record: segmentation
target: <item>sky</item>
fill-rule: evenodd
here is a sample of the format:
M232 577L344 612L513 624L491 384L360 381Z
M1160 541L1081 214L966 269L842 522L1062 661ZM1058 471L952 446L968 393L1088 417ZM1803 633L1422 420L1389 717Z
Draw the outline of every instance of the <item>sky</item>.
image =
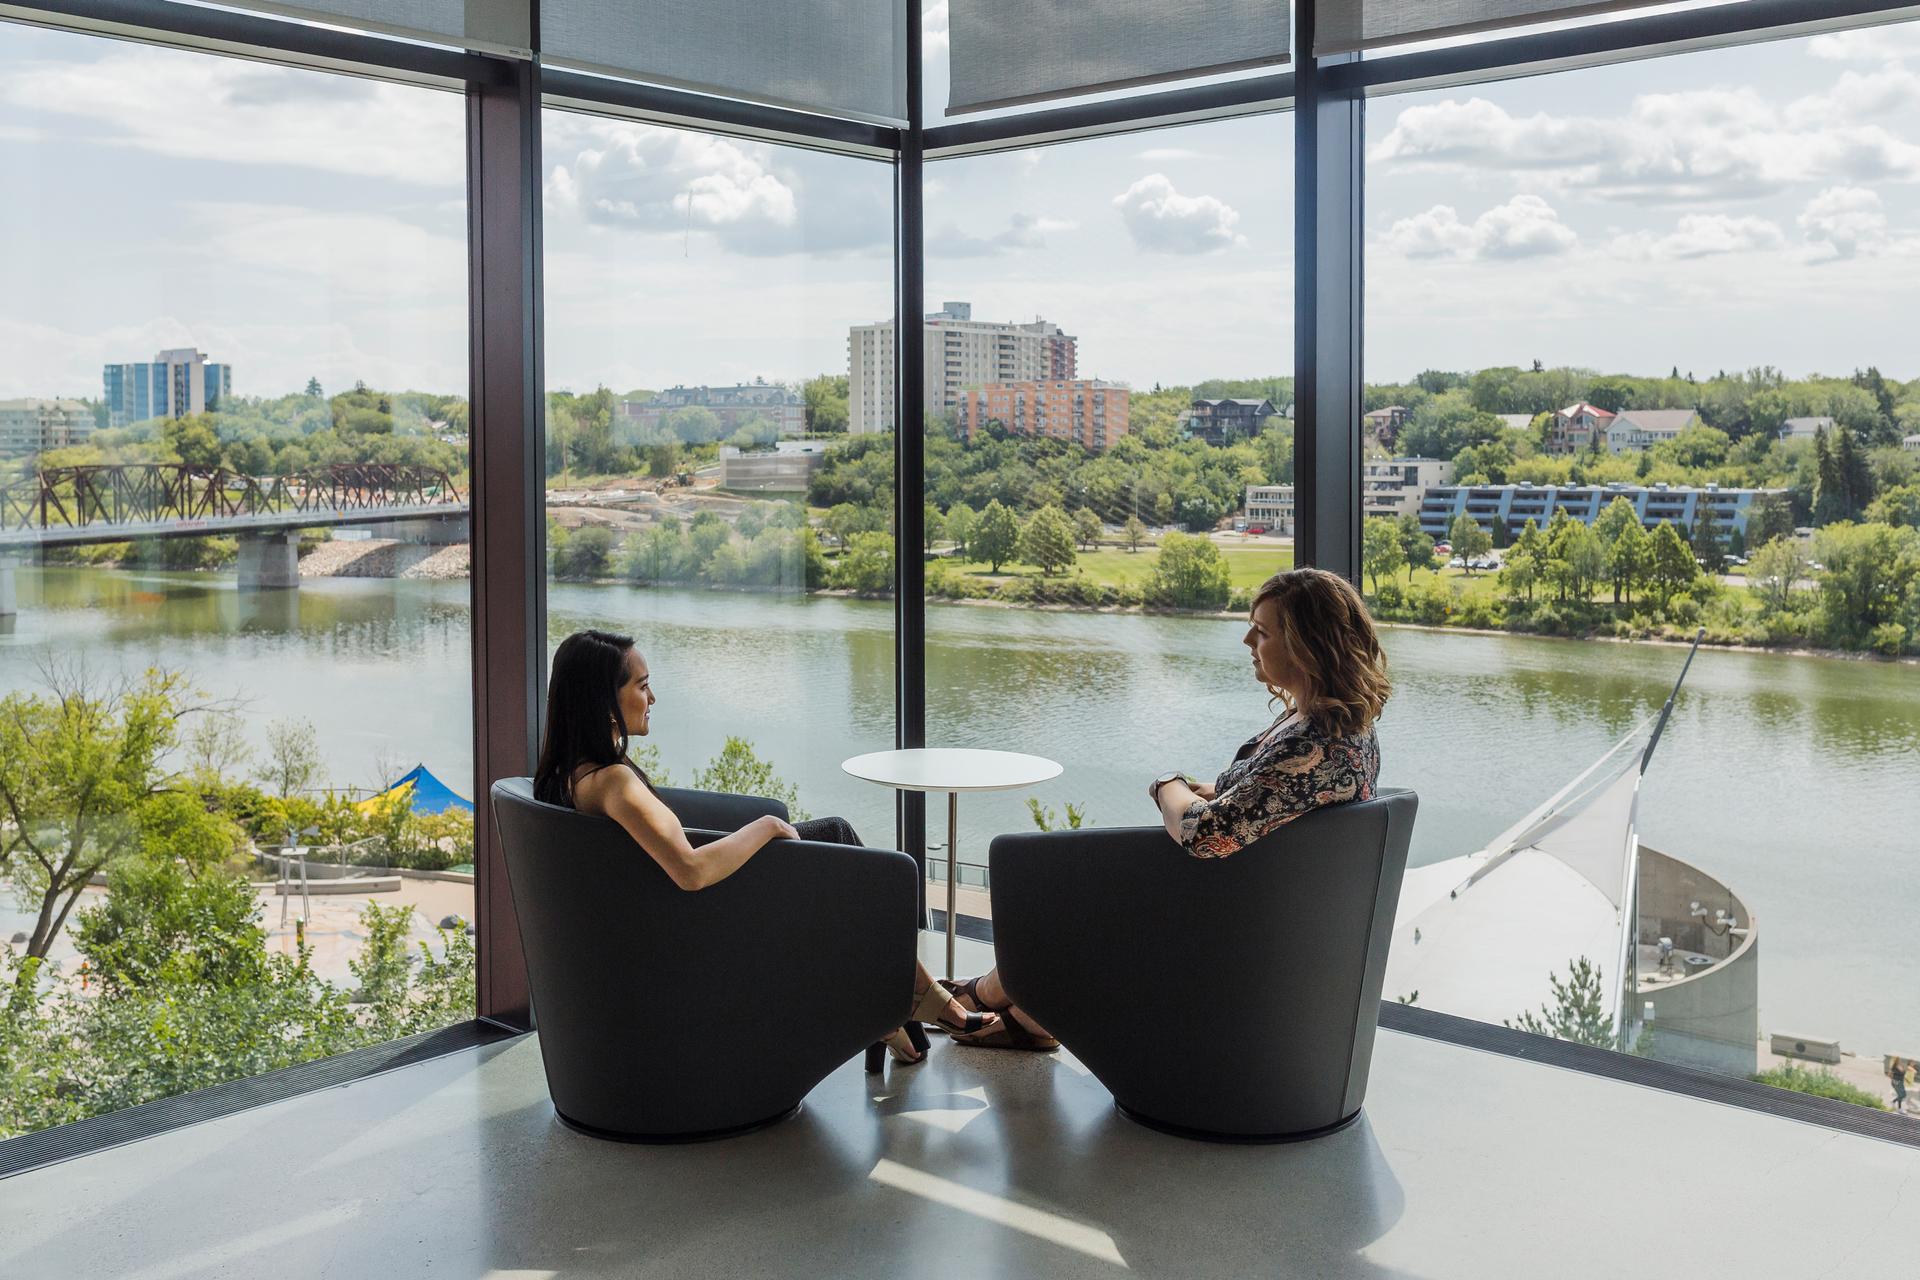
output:
M1366 370L1370 379L1533 360L1640 374L1775 365L1796 376L1876 364L1891 377L1920 377L1920 23L1681 56L1368 102ZM0 309L0 396L100 394L100 365L191 344L232 365L239 394L283 395L307 382L460 392L467 382L464 147L458 95L0 23L0 159L16 197L0 205L7 301ZM891 171L883 163L550 111L544 127L548 385L553 389L634 388L845 372L847 328L889 314ZM927 301L971 301L977 319L1052 320L1080 339L1081 372L1138 386L1291 371L1292 116L1275 114L928 165ZM946 82L945 3L928 8L926 89L938 107Z

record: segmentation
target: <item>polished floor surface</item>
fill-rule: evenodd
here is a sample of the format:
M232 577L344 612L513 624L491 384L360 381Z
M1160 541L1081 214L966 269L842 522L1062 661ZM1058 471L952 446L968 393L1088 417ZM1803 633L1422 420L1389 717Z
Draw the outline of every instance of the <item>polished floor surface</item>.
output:
M595 1141L560 1126L546 1101L537 1042L531 1037L462 1053L0 1181L0 1277L176 1280L183 1277L974 1276L1595 1277L1689 1275L1920 1275L1920 1151L1404 1035L1382 1033L1363 1121L1319 1142L1279 1147L1215 1147L1147 1131L1115 1113L1106 1092L1070 1058L957 1049L936 1038L931 1062L868 1079L854 1061L816 1089L797 1118L743 1139L657 1149Z

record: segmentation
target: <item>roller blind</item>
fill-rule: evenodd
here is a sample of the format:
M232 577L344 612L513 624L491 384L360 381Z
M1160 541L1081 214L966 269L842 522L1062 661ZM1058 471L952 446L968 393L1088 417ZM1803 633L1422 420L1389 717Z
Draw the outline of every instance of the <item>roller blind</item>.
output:
M1316 15L1315 52L1323 54L1350 52L1383 45L1471 33L1552 20L1643 8L1663 0L1321 0Z
M900 0L541 0L542 61L771 104L886 123L905 122L905 9Z
M949 23L951 82L949 113L980 110L1286 62L1290 54L1287 0L950 0Z
M222 0L233 7L483 51L525 54L532 44L528 0L324 0L314 4L280 3L275 0Z

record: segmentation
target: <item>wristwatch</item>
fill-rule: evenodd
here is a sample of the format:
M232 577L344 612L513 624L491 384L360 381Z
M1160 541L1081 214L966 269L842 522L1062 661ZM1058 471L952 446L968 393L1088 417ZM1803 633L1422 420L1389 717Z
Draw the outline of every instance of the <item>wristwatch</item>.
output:
M1177 779L1187 782L1191 786L1191 779L1181 771L1174 770L1163 774L1156 778L1150 788L1150 794L1157 803L1159 789L1164 785Z

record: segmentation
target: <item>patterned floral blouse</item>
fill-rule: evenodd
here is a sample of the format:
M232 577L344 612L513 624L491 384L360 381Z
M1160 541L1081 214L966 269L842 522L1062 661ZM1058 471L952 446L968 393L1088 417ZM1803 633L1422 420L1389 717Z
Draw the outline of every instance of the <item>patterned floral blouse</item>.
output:
M1373 798L1379 767L1379 745L1373 728L1350 736L1331 736L1309 719L1284 720L1241 746L1232 763L1217 778L1213 801L1197 800L1187 808L1180 823L1181 843L1193 857L1227 857L1318 806Z

